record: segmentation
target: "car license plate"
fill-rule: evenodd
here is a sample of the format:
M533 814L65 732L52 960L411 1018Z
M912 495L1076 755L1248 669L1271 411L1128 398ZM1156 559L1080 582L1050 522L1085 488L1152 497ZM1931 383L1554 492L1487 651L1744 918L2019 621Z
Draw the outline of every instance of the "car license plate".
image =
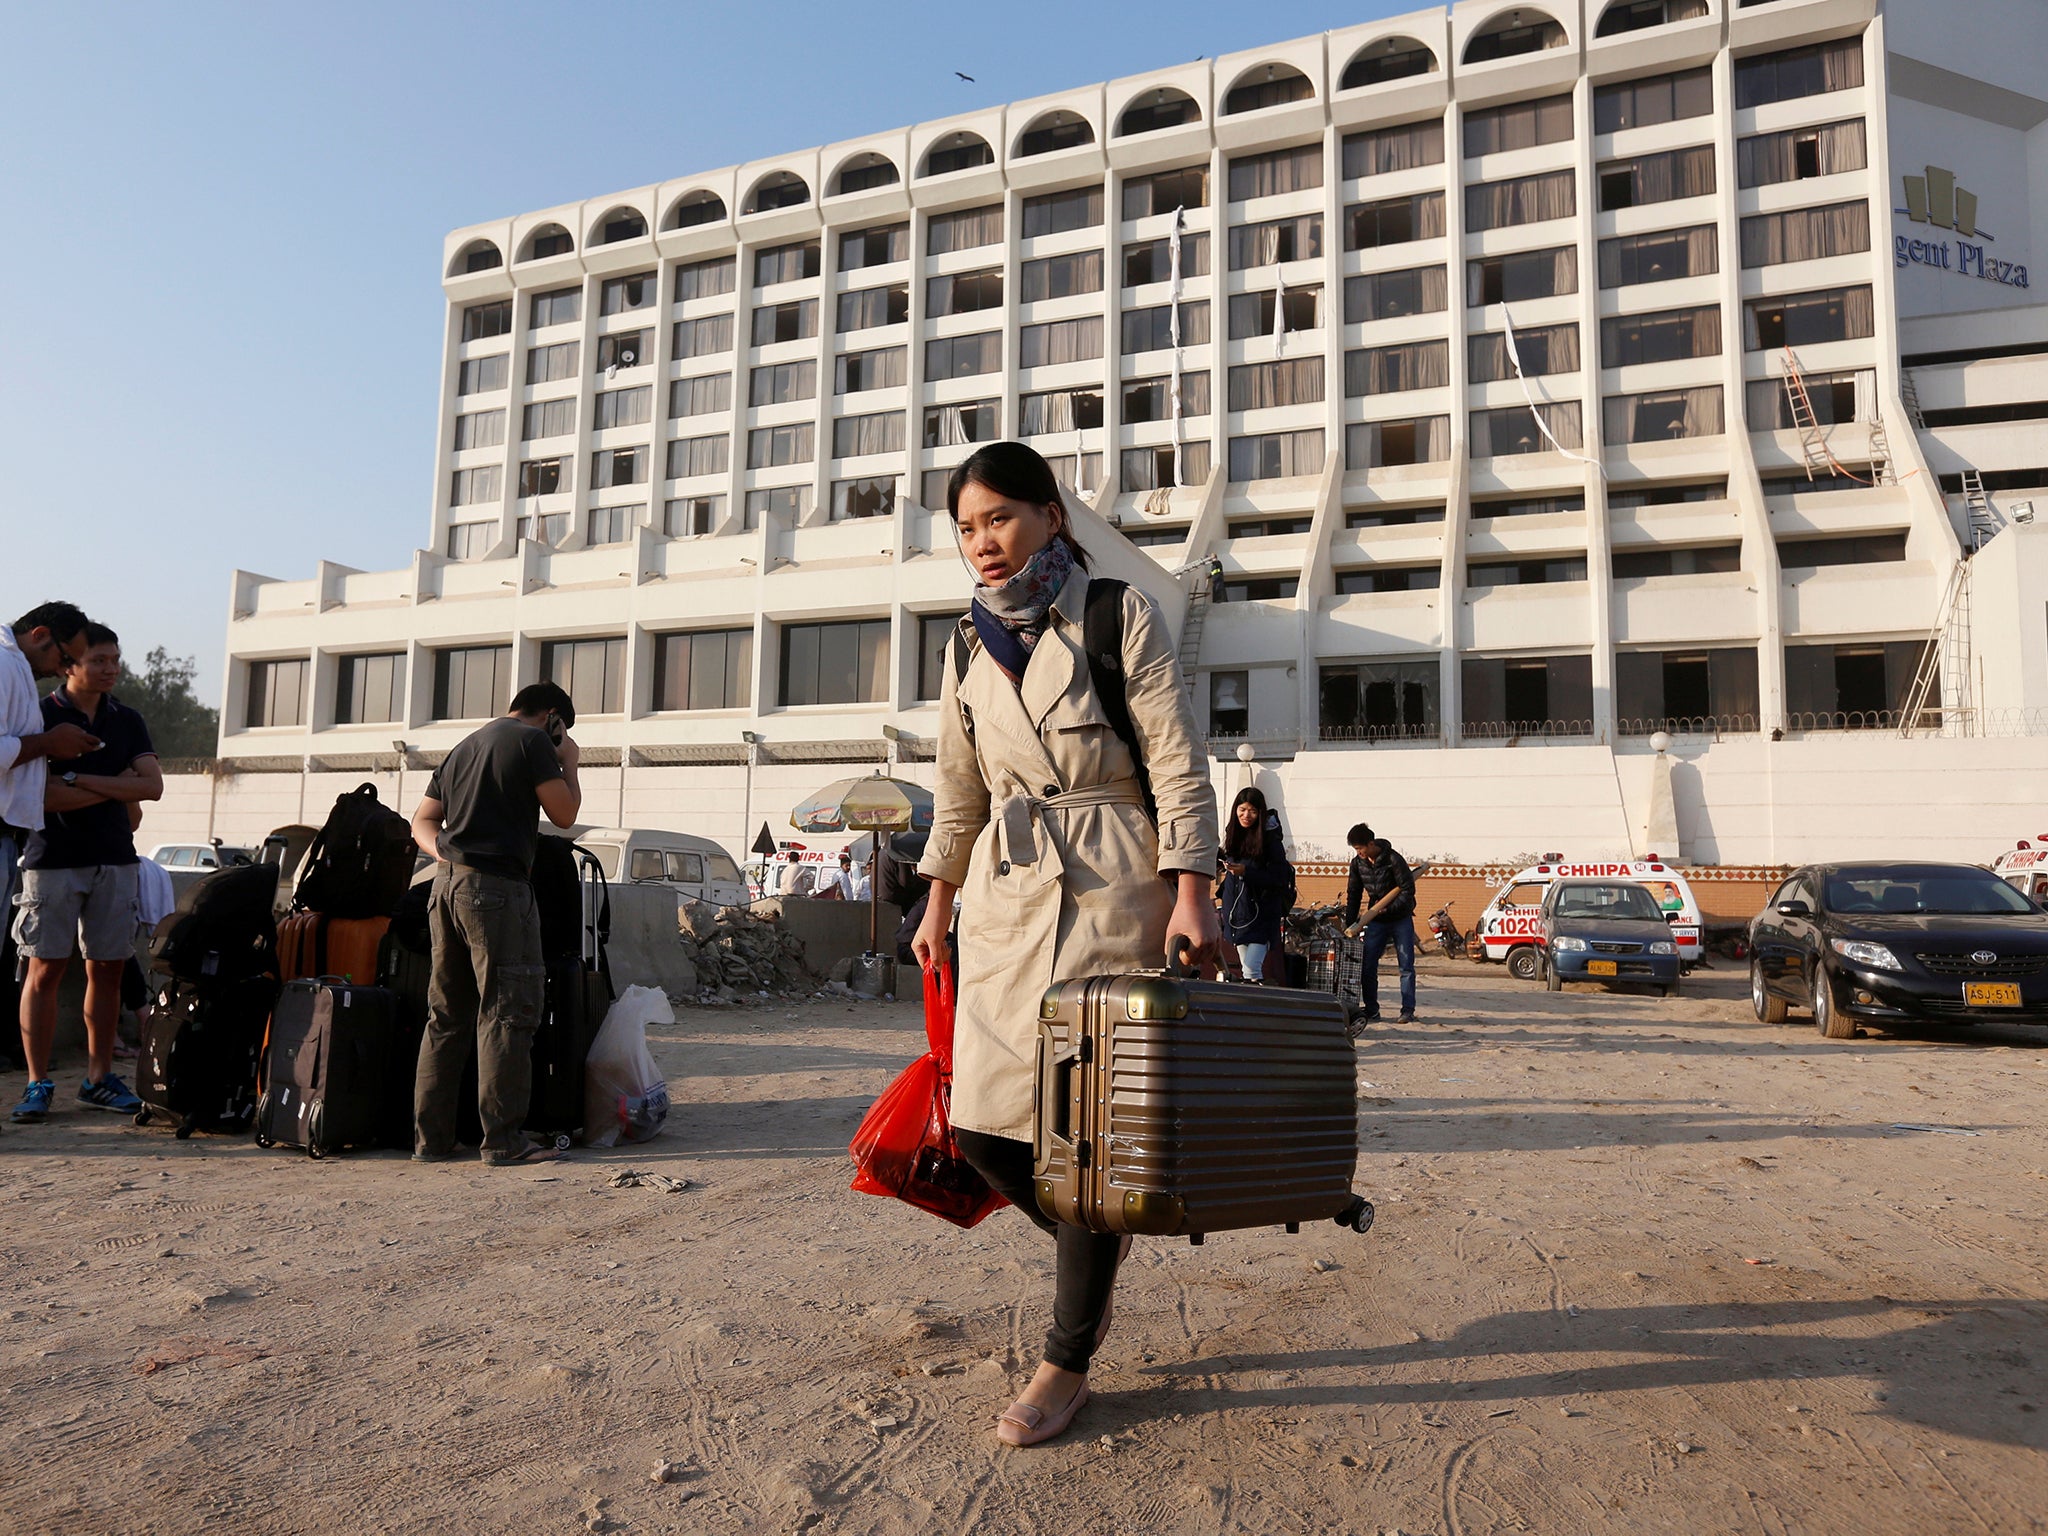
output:
M1976 1007L2019 1007L2023 1005L2018 984L2009 982L1964 983L1963 992L1966 1005Z
M1586 969L1589 975L1602 976L1615 976L1618 972L1617 962L1606 960L1593 960L1588 962Z

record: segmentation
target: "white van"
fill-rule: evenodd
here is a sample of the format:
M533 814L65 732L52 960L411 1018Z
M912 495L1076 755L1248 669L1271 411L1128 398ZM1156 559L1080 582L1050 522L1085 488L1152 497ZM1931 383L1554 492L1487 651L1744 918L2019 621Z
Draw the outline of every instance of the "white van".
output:
M2001 855L1992 866L1992 871L2038 904L2048 905L2048 833L2038 839L2042 846L2035 846L2026 840L2020 840L2015 848Z
M747 885L737 864L721 845L700 836L660 829L578 828L570 835L596 857L608 880L617 883L656 883L674 886L686 897L716 906L744 906L748 901Z
M1657 902L1671 928L1682 966L1688 969L1702 957L1703 920L1697 900L1683 874L1661 860L1603 863L1544 862L1524 869L1496 893L1481 916L1472 942L1486 960L1505 961L1512 975L1530 981L1540 974L1541 906L1550 883L1561 878L1630 878L1643 885Z

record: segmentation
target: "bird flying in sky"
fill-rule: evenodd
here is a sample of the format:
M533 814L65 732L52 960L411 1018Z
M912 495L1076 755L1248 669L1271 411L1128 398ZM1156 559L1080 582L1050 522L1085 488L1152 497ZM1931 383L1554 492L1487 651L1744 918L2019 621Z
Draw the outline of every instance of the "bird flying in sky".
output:
M975 83L975 79L971 76L956 70L954 72L960 80L970 83Z

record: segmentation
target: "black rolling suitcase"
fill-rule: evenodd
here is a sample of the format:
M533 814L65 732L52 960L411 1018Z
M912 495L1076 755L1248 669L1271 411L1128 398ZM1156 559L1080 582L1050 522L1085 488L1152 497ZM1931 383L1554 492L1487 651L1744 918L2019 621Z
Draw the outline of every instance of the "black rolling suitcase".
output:
M608 883L594 855L564 838L542 836L534 861L533 881L541 928L546 977L543 1019L533 1044L533 1086L526 1128L564 1148L583 1129L585 1068L589 1050L613 996L606 950L611 922Z
M293 980L284 986L271 1021L264 1089L257 1105L254 1132L258 1145L300 1147L315 1159L348 1147L372 1147L383 1140L387 1091L397 1050L396 999L383 987L351 985L334 977Z
M380 1089L379 1140L386 1146L411 1148L414 1140L414 1103L419 1057L425 1026L431 977L431 957L426 947L424 918L416 931L397 923L386 937L380 952L377 981L392 997L393 1047Z
M199 1130L237 1134L247 1131L255 1116L265 1028L279 992L275 978L265 974L226 980L209 978L196 981L158 975L154 1009L144 1026L138 1058L136 1090L144 1105L134 1117L138 1126L163 1118L173 1123L180 1140Z

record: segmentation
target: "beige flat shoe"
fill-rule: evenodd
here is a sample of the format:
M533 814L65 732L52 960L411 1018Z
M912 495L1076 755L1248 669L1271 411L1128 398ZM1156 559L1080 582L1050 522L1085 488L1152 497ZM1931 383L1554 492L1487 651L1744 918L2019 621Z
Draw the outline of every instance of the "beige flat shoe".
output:
M998 1439L1011 1446L1026 1447L1050 1441L1064 1433L1091 1394L1085 1380L1064 1408L1050 1416L1034 1405L1020 1401L1012 1404L998 1419L996 1429Z

